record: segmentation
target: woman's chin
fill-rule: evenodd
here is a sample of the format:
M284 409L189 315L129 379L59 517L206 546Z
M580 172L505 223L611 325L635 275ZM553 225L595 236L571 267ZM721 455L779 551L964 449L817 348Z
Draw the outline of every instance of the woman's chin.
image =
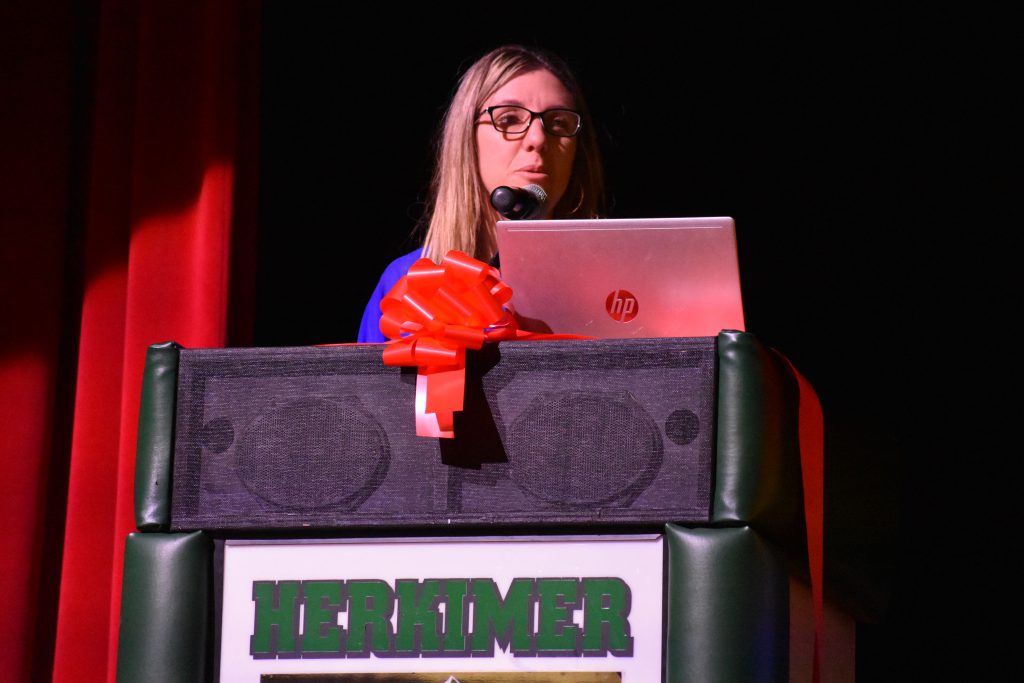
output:
M551 184L551 178L549 174L537 172L520 172L516 174L516 178L520 186L532 184L537 185L544 188L545 192L549 192Z

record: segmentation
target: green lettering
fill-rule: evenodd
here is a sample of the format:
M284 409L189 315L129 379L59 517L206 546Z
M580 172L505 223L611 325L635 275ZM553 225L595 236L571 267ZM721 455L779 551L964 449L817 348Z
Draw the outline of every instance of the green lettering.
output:
M379 580L352 580L348 582L349 602L349 616L347 652L368 655L372 651L378 653L389 653L394 636L390 620L394 607L394 594L391 588L386 582ZM371 635L367 639L367 631Z
M302 647L304 653L336 653L341 651L341 629L338 625L338 613L343 609L342 600L342 581L304 581L303 585L304 607L304 619Z
M398 604L398 623L395 644L396 650L400 652L426 652L435 653L440 650L440 616L436 608L439 602L440 580L426 580L421 583L416 580L397 580L395 584L395 593Z
M631 605L631 593L627 584L621 578L588 578L583 580L585 600L584 611L584 634L582 640L583 653L595 655L611 653L617 656L630 656L633 650L633 639L630 635L628 617Z
M467 603L466 598L468 591L468 580L445 580L445 627L444 648L445 652L464 652L466 648L465 620Z
M575 579L537 579L538 606L538 628L536 636L536 648L539 653L558 653L569 654L578 652L579 627L575 626L571 614L572 606L577 606L579 582Z
M250 653L255 658L299 657L296 647L299 605L297 600L299 589L299 581L254 581L253 585L252 598L255 603L255 620L253 634L250 639Z
M471 649L474 654L494 653L493 644L496 640L502 650L509 650L514 653L530 653L533 619L534 579L518 578L513 580L503 600L494 581L489 579L473 579L472 584L474 613Z

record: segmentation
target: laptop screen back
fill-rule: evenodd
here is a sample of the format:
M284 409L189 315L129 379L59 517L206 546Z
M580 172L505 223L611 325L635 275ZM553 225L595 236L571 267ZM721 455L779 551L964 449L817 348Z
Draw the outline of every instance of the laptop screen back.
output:
M599 338L716 336L722 329L744 330L744 324L734 222L730 217L498 221L497 234L502 279L513 289L512 304L524 330L585 335Z

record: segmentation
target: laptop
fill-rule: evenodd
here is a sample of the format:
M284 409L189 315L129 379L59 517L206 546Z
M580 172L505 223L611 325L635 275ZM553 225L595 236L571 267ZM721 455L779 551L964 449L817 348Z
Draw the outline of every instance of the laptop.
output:
M503 220L496 222L501 277L513 290L511 301L522 329L537 332L586 335L599 338L716 336L722 329L745 330L734 224L732 217L689 217L677 218L558 220Z

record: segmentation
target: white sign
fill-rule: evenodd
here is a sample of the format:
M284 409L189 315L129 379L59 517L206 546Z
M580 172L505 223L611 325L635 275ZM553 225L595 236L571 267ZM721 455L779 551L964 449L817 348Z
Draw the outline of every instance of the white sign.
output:
M372 680L445 682L472 672L472 683L489 681L486 672L525 673L493 680L548 681L551 672L581 672L558 680L600 683L648 683L662 679L663 542L661 535L225 542L220 681L259 682L261 675L380 673ZM549 676L531 676L528 672L549 672Z

